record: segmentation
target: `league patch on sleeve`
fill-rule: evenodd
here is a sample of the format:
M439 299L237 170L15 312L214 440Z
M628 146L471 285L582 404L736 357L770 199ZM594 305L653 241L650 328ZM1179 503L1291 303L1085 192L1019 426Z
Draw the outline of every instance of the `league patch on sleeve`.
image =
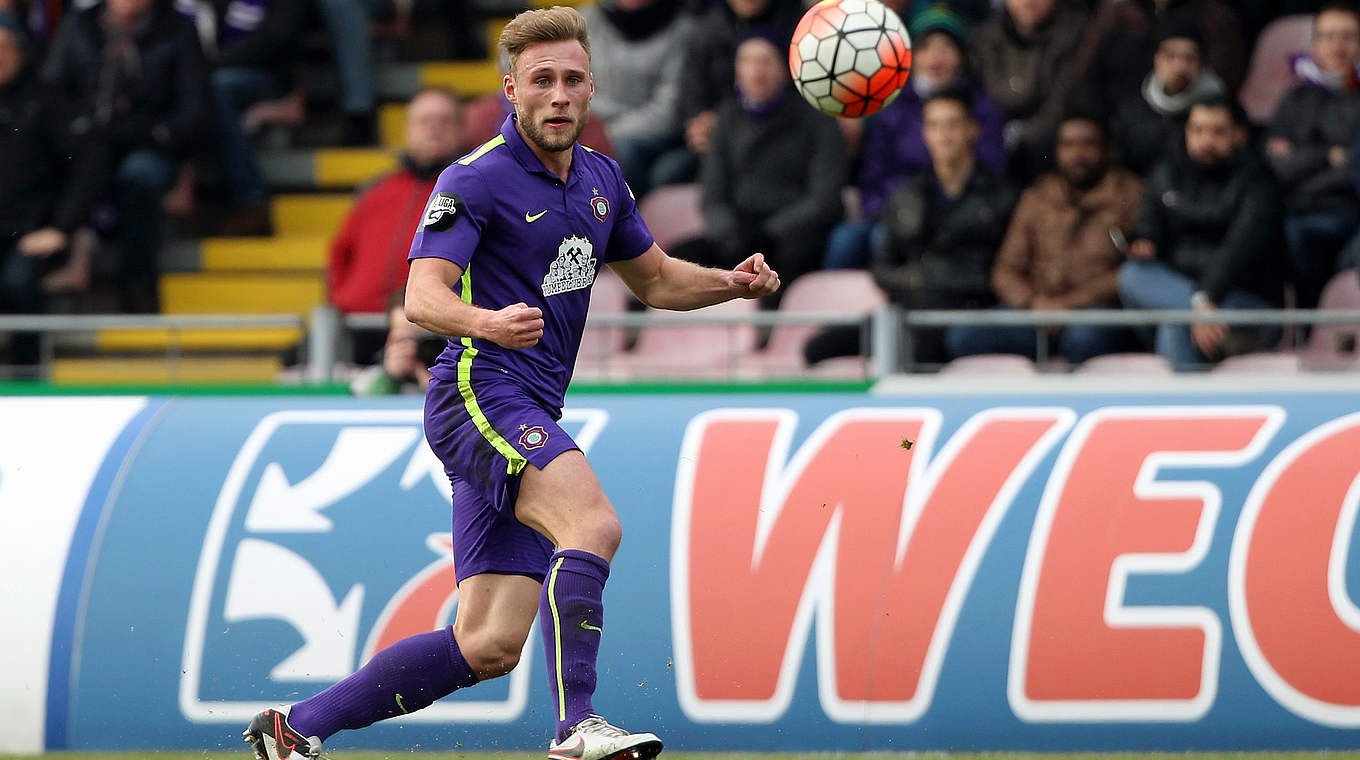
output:
M423 229L438 231L445 231L452 227L458 216L465 208L462 197L458 194L443 192L438 192L431 197L423 218Z

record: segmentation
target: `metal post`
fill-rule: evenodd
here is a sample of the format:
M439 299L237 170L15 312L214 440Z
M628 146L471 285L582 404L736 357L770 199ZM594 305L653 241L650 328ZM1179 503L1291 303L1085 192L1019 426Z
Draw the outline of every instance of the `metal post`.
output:
M871 340L870 375L876 378L884 377L900 371L900 353L902 326L902 319L898 308L891 305L884 305L875 310L871 316Z
M307 342L308 354L308 380L315 385L330 382L333 376L333 370L336 362L341 332L341 315L336 309L328 304L319 304L312 310Z

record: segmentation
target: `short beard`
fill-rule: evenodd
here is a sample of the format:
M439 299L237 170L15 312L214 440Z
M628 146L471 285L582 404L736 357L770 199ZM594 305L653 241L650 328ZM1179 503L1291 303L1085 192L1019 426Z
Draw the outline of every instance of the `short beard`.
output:
M553 153L569 150L580 136L584 129L586 123L584 118L576 124L574 131L568 136L564 136L559 139L550 136L541 129L538 124L520 117L519 123L523 128L526 136L543 151Z

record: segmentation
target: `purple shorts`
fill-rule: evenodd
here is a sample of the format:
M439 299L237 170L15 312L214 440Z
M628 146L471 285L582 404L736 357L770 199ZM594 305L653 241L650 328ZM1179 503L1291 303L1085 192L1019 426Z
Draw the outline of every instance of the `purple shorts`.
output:
M462 389L459 383L432 378L427 393L424 412L425 435L432 450L440 459L452 485L452 518L454 565L457 580L484 573L523 575L542 581L547 574L549 559L555 549L549 539L515 519L515 507L523 468L531 466L541 469L563 452L580 448L558 425L552 414L507 379L475 377Z

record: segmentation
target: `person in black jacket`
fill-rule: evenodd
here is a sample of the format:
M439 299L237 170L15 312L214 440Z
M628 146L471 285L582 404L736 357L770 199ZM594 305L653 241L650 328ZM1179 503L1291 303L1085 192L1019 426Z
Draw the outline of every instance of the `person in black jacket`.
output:
M1270 126L1266 152L1287 198L1286 234L1298 306L1316 308L1323 286L1337 270L1337 253L1360 225L1360 200L1348 177L1349 147L1360 128L1360 12L1352 4L1328 2L1315 16L1311 55L1296 60L1295 71L1303 82L1289 90L1278 105Z
M90 174L101 167L75 155L80 146L69 139L68 121L59 105L37 83L26 60L26 38L16 17L0 12L0 311L12 313L35 313L43 310L41 280L64 260L73 233L87 221L98 179ZM11 364L32 364L38 360L35 335L16 335L11 348Z
M840 190L848 175L844 144L834 121L814 111L792 88L784 53L788 43L772 29L757 26L737 46L735 73L737 95L720 106L702 169L702 209L706 227L703 241L687 243L676 255L711 266L728 269L755 252L761 251L787 282L817 267L829 231L842 215Z
M157 259L163 234L161 200L174 183L178 161L193 152L206 121L207 107L203 94L205 78L201 51L193 27L170 8L150 0L106 0L101 5L65 15L43 67L42 78L74 113L72 130L90 151L99 145L113 177L112 197L118 208L118 244L125 309L155 311Z
M1184 147L1173 152L1147 177L1138 225L1119 276L1119 291L1124 307L1142 309L1192 309L1210 314L1218 309L1267 308L1282 304L1282 213L1280 193L1269 169L1249 151L1246 118L1237 102L1216 96L1192 105L1186 125ZM1191 367L1250 346L1249 338L1259 338L1263 331L1238 331L1231 340L1225 325L1205 322L1193 325L1161 325L1156 329L1155 350L1177 367Z
M298 41L306 10L306 0L177 0L181 12L192 12L209 65L215 116L220 142L219 153L230 187L230 199L233 210L218 232L225 235L257 234L268 232L267 185L256 158L253 142L242 121L245 111L256 103L281 97L291 88Z
M875 280L895 304L908 309L987 308L996 302L990 279L993 263L1019 195L1011 183L976 161L975 147L980 131L968 92L948 88L928 96L923 106L923 136L932 160L930 167L899 185L885 205L880 217L886 234L872 253L870 270ZM811 339L803 352L810 365L828 357L860 352L859 327L825 329ZM913 332L914 358L919 363L938 363L948 360L941 329Z

